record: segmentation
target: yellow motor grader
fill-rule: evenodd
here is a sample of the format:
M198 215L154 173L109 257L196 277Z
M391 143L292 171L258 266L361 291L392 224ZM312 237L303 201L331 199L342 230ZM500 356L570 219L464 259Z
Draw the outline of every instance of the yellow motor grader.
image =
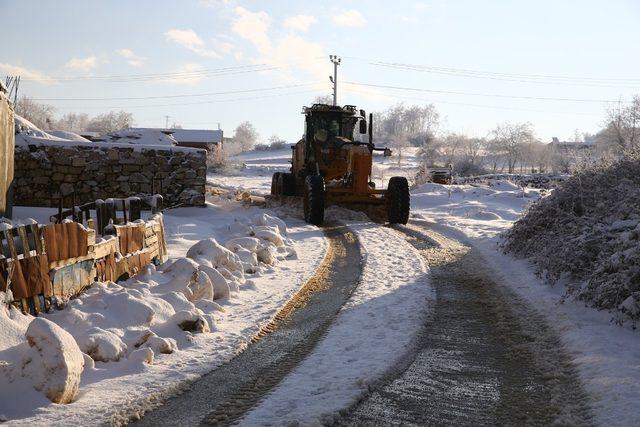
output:
M387 189L377 189L371 178L373 151L382 151L385 156L390 156L392 151L387 148L377 148L372 142L372 115L369 116L368 127L365 110L358 110L353 105L333 106L322 104L315 104L310 107L303 107L305 118L305 135L292 149L292 164L291 171L287 173L277 172L272 177L271 194L275 196L300 196L303 200L305 222L317 225L323 224L325 206L339 205L358 210L368 211L375 207L382 208L386 221L393 224L406 224L409 216L410 200L408 183L406 177L393 177L389 180ZM368 134L368 142L356 141L354 135L357 126L360 134Z

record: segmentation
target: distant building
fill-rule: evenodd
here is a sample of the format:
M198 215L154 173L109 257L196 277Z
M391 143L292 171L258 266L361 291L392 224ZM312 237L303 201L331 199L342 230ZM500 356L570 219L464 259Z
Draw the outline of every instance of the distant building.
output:
M179 146L204 149L207 150L209 161L214 162L220 161L222 158L222 151L224 142L223 131L219 129L215 130L187 129L170 129L173 133L172 136L176 139L178 147Z
M570 151L580 150L594 148L596 144L596 137L586 137L584 141L560 141L557 137L553 137L550 146L555 149L562 149Z

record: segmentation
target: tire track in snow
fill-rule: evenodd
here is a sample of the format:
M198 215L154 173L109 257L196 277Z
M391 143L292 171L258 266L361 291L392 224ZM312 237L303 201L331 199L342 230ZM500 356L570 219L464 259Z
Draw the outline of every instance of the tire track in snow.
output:
M238 419L276 385L310 353L329 327L359 282L362 269L362 257L356 236L343 226L328 226L323 229L329 241L329 249L325 258L315 274L278 313L273 320L254 337L253 344L235 358L191 384L183 394L168 400L140 420L139 425L191 425L204 424L229 425Z
M425 228L410 225L396 228L407 235L407 240L419 250L432 269L432 282L436 290L437 298L433 313L426 323L419 341L420 346L412 363L394 374L390 374L385 383L354 407L338 424L345 425L583 425L593 424L588 401L568 356L564 351L557 336L539 315L509 290L497 284L493 274L477 251Z
M400 362L413 347L413 343L425 320L433 294L426 278L427 269L419 253L396 231L370 222L349 224L349 228L356 234L365 254L365 263L360 284L344 307L326 335L310 355L269 394L259 405L241 420L241 425L314 425L331 423L342 409L350 406L384 375L387 370Z

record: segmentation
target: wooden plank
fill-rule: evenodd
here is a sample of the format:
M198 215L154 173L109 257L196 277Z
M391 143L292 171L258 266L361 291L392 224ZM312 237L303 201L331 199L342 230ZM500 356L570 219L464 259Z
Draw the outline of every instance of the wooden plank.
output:
M57 296L66 297L74 296L78 294L92 283L96 275L96 273L93 260L87 260L52 270L53 288L53 294Z
M31 252L25 226L20 226L18 227L17 228L18 234L22 244L23 250L23 255L25 258L30 256L30 252Z
M111 238L113 239L104 240L99 243L95 244L94 249L93 255L95 259L99 259L103 258L107 256L112 252L118 252L119 243L118 238Z
M34 237L35 247L36 253L39 255L43 253L44 252L44 248L42 238L40 231L40 226L37 224L31 224L31 231Z

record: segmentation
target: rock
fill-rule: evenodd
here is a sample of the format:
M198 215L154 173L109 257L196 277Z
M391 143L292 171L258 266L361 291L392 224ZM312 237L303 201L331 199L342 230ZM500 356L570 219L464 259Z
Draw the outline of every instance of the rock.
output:
M170 354L177 350L177 345L175 340L171 338L163 338L158 336L154 334L154 335L150 337L145 344L145 347L152 349L154 353Z
M187 257L195 260L200 259L204 259L210 262L213 267L224 267L231 271L242 271L242 265L238 256L218 243L214 238L208 238L200 241L190 248L187 253Z
M154 351L150 348L141 348L132 352L127 359L130 363L142 365L143 364L153 364L154 360Z
M81 376L85 363L82 352L73 338L70 334L50 321L43 318L36 318L29 325L25 334L29 344L30 349L23 362L23 376L30 377L36 390L42 391L53 403L70 403L77 397Z
M112 332L97 327L93 327L87 331L86 335L78 338L78 343L83 352L87 353L93 360L106 362L113 361L117 361L125 355L127 351L127 347L120 337Z
M209 324L206 319L202 316L196 313L187 311L181 311L172 316L171 320L175 322L182 330L192 332L196 332L201 333L210 332Z
M230 294L230 287L227 281L223 275L219 271L214 268L204 265L202 265L198 268L207 275L213 288L213 297L212 299L216 300L221 299L228 298Z
M198 271L189 286L191 290L192 295L189 301L194 301L200 299L214 300L214 288L212 283L209 277L206 273L202 271Z

